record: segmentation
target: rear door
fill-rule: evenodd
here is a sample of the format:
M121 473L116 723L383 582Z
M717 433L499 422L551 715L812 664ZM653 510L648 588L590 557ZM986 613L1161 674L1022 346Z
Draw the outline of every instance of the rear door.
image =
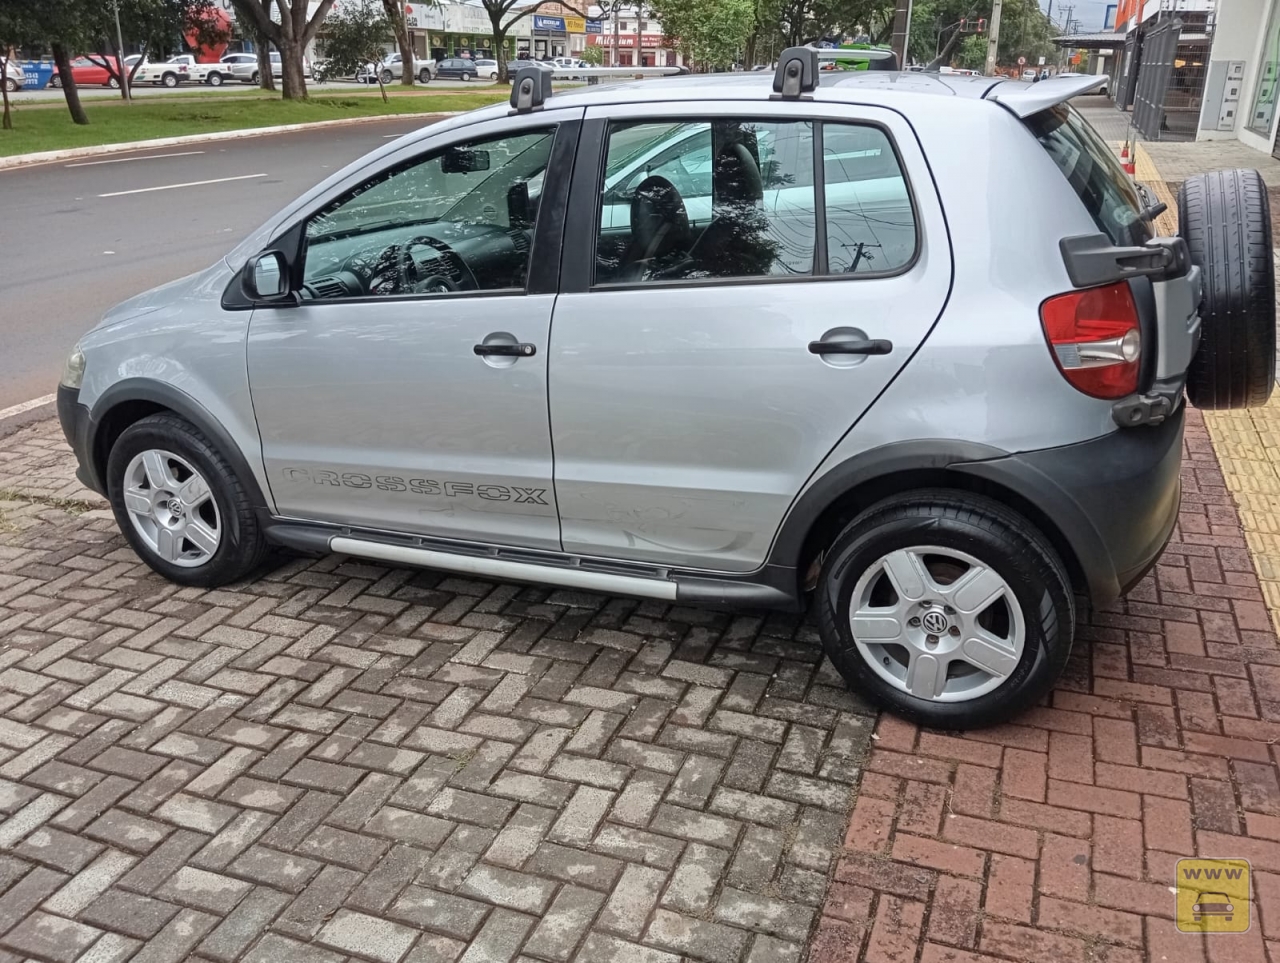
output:
M948 233L925 160L910 126L895 112L869 107L764 102L729 106L722 102L589 108L574 175L560 296L554 311L548 376L562 542L569 552L726 571L749 571L761 565L785 512L810 475L912 355L938 318L951 285Z

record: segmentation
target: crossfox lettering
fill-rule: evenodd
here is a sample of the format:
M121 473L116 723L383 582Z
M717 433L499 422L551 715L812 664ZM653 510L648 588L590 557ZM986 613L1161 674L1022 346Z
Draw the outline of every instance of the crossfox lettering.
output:
M380 475L372 476L357 472L338 472L330 470L311 470L293 467L286 467L280 472L287 483L323 485L358 490L376 490L386 492L434 496L476 498L486 501L510 502L514 504L548 505L546 489L492 484L477 485L471 482Z

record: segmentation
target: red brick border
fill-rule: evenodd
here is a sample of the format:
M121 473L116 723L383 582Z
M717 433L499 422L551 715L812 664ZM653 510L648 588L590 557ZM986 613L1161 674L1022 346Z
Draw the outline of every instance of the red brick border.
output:
M1192 411L1186 431L1182 510L1173 540L1156 570L1123 601L1086 615L1067 672L1051 698L1010 725L957 736L924 731L886 715L881 718L810 958L813 963L1002 963L1006 961L1140 963L1263 963L1280 961L1280 788L1276 766L1280 727L1280 652L1236 512L1199 412ZM1192 855L1244 857L1252 861L1255 916L1248 934L1203 936L1178 934L1173 924L1175 860Z

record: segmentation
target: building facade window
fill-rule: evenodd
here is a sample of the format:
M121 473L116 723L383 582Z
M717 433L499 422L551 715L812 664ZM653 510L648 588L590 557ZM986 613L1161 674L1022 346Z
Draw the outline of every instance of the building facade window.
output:
M1280 77L1280 3L1274 3L1272 7L1264 38L1264 44L1261 54L1252 107L1247 125L1250 131L1264 137L1269 137L1276 109L1278 81Z

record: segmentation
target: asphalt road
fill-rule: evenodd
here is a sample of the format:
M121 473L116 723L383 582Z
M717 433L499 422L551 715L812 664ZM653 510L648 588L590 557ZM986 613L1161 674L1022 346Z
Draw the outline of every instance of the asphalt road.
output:
M391 138L421 127L423 119L393 118L355 125L127 153L0 171L0 344L0 409L54 392L65 354L106 309L125 298L213 263L274 211L339 168Z

